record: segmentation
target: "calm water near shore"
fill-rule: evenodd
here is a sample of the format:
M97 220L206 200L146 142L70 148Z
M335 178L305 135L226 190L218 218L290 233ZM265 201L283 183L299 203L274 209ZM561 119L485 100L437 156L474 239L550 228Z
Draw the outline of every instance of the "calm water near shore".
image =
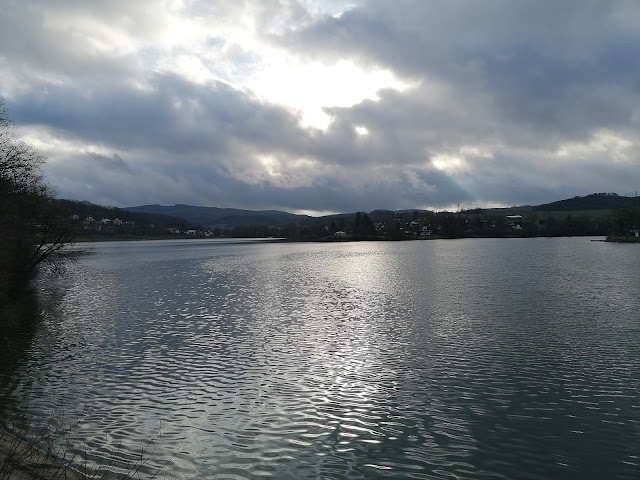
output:
M58 440L81 467L121 473L144 457L141 478L148 478L159 468L172 478L261 479L374 479L378 478L455 479L640 478L640 248L636 245L599 243L583 237L321 244L214 240L119 242L91 245L60 279L39 278L41 321L28 335L23 354L12 360L10 375L3 376L3 416L19 426L22 411L29 410L31 433L53 419L69 430Z

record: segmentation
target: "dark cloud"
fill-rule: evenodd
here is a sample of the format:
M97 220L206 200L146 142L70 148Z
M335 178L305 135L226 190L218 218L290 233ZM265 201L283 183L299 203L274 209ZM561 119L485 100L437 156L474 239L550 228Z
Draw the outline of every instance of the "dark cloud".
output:
M37 97L26 95L11 100L8 105L17 123L49 126L65 137L116 146L123 149L147 148L158 149L175 154L189 154L208 151L213 155L228 153L230 143L241 141L256 148L270 150L282 148L282 137L297 133L293 139L299 139L303 131L297 132L297 119L283 109L263 103L242 92L221 83L212 83L205 86L197 86L174 75L157 75L150 79L148 91L140 91L124 83L104 85L87 95L79 95L73 85L49 86L46 93Z

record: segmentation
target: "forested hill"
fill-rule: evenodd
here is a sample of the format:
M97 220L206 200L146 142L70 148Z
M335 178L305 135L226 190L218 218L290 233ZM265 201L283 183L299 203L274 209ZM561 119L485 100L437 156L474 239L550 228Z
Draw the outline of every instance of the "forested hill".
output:
M279 226L291 224L307 224L316 220L312 217L273 210L247 210L231 208L193 206L182 204L166 206L155 204L129 207L121 209L131 213L135 212L176 217L211 228L216 227L226 229L241 226ZM595 193L589 195L576 197L535 206L512 207L507 209L492 209L490 210L537 211L562 211L605 210L640 206L640 197L633 197L621 196L614 193ZM371 212L371 219L381 223L386 217L392 214L401 214L406 211L382 211L380 212ZM345 213L324 219L336 219L340 217L349 217L354 214ZM486 209L476 209L480 212ZM412 212L415 210L406 210Z
M569 211L592 210L599 210L634 207L640 205L640 197L623 196L613 193L595 193L584 196L579 196L569 199L557 201L532 207L532 210L547 211Z
M102 206L85 201L79 201L60 199L55 200L60 209L70 215L78 216L81 221L91 216L97 223L104 218L110 219L112 221L117 218L124 222L132 223L139 226L146 225L154 225L154 228L162 229L169 228L176 228L184 230L191 228L202 228L202 225L179 217L154 213L133 212L126 209L115 207Z
M218 227L227 228L236 226L281 225L309 220L311 217L304 215L297 215L281 211L271 210L258 211L230 208L206 207L178 204L171 206L156 205L131 206L124 209L133 212L138 212L167 215L178 217L209 227Z

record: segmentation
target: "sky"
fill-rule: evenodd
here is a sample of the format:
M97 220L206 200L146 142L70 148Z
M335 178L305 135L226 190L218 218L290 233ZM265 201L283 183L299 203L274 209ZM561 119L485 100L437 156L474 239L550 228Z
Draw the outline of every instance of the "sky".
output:
M60 197L116 206L187 204L315 214L409 208L445 209L536 204L598 192L633 194L640 189L640 5L637 0L393 0L0 0L0 96L17 131L47 157L45 176Z

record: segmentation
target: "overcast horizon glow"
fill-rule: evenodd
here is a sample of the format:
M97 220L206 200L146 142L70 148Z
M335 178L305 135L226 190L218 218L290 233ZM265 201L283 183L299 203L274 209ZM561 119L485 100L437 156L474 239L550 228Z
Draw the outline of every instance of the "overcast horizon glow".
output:
M44 173L61 197L117 206L176 203L318 214L403 208L446 209L537 204L597 192L630 193L640 188L640 4L636 1L562 0L554 3L519 0L459 1L238 0L234 1L174 0L0 1L0 94L18 131L49 158Z

